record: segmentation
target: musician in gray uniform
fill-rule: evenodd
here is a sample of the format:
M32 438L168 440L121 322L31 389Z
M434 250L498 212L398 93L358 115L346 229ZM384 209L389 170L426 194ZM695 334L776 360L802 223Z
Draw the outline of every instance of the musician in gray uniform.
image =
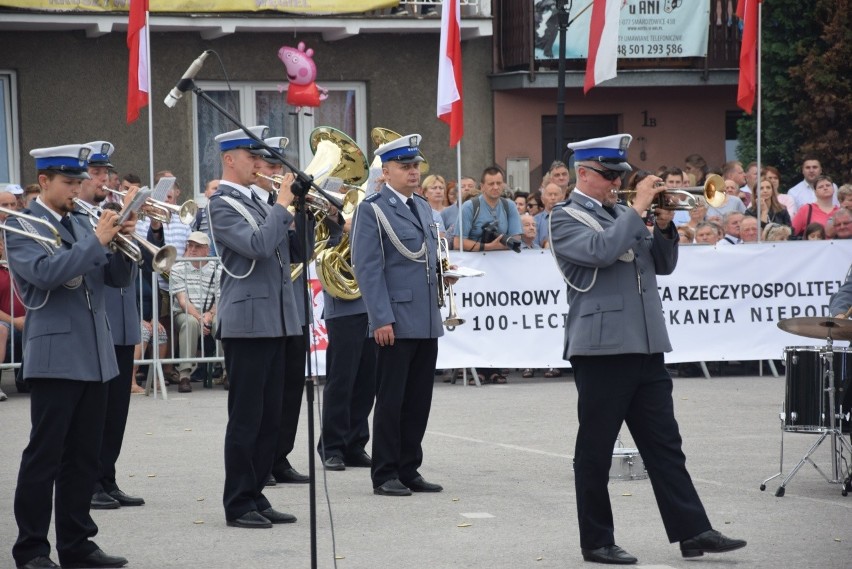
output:
M287 335L285 339L285 351L288 355L284 369L281 419L271 475L267 481L270 486L279 483L301 484L310 482L309 476L300 473L291 465L288 456L294 448L305 382L305 371L307 332L306 307L309 311L311 304L307 295L305 275L302 270L292 282L300 328L298 335ZM252 153L261 158L258 164L258 172L267 177L257 176L251 189L262 200L272 205L275 201L276 185L270 178L282 175L284 164L266 149L252 149ZM306 211L304 215L296 213L294 226L289 231L290 243L298 243L301 250L313 251L314 220L312 214ZM263 140L267 145L283 153L289 141L287 137L271 137ZM309 246L303 248L301 244L304 239L306 224L308 229Z
M345 470L347 466L370 468L373 462L366 449L370 434L368 418L375 399L377 344L370 334L367 309L362 296L351 300L336 297L323 288L323 317L328 334L328 346L326 352L326 381L323 390L323 406L321 436L317 448L325 469L335 471ZM341 215L335 222L329 217L324 221L329 230L329 247L340 245L345 230L348 234L351 228Z
M296 522L295 516L274 510L262 491L271 471L281 417L283 378L286 357L284 337L300 333L299 320L290 275L291 252L288 231L294 217L286 209L294 199L290 187L294 178L290 173L284 176L275 203L271 206L259 198L250 188L261 159L249 152L257 143L240 129L219 135L215 138L222 155L223 175L218 188L208 202L208 215L212 235L221 258L223 271L218 316L218 334L222 342L230 387L228 394L228 423L225 436L225 482L223 500L227 525L244 528L270 528L272 524ZM264 125L249 129L260 139L265 138L268 130Z
M32 150L42 194L30 206L29 214L45 222L11 217L6 224L22 232L49 236L48 225L57 231L63 243L57 248L21 234L6 232L9 267L28 312L24 335L23 377L31 384L31 435L22 457L13 507L20 532L12 552L18 568L57 567L50 558L48 535L52 506L55 499L56 546L62 567L123 567L127 559L106 554L90 539L98 533L89 511L93 485L98 477L99 458L106 411L107 383L119 374L104 302L105 286L128 287L133 264L121 254L111 254L106 246L119 231L131 235L135 227L135 217L118 227L116 211L105 211L95 228L71 216L82 179L87 178L87 158L92 149L84 144Z
M141 342L141 334L137 287L138 267L134 262L129 286L120 288L106 287L105 292L106 311L112 334L119 374L107 384L107 410L100 456L100 475L94 486L90 509L116 509L122 506L128 507L144 505L144 499L124 493L118 486L116 480L116 463L121 451L129 407L131 383L133 379L133 360L135 345ZM105 201L109 193L103 188L108 181L111 157L115 146L105 140L86 143L93 149L88 160L88 172L90 179L82 182L84 191L80 194L82 199L92 206L106 206L120 211L120 204ZM78 207L73 213L81 224L90 224L89 215Z
M568 201L557 205L550 215L552 252L566 282L569 306L564 357L572 363L578 395L578 429L574 458L574 470L581 545L584 560L612 564L634 564L637 559L615 544L612 512L607 487L614 445L622 424L626 422L646 466L669 541L679 541L682 555L687 558L745 547L746 541L731 539L713 530L687 471L672 400L672 380L665 367L663 353L670 350L655 274L672 274L677 263L678 234L671 221L660 221L650 234L641 216L664 186L656 187L661 178L649 176L640 182L630 207L615 203L622 176L631 170L626 157L630 135L616 135L569 144L575 153L576 187Z
M414 193L420 182L419 163L423 160L419 152L420 134L405 135L379 147L374 153L381 158L385 183L379 192L368 197L358 207L352 232L354 269L368 313L369 331L378 345L377 390L373 426L372 481L375 495L408 496L413 492L438 492L444 489L440 485L427 482L418 471L423 459L422 444L430 410L439 337L443 334L442 321L437 302L438 282L436 269L438 229L432 221L431 209L425 199Z

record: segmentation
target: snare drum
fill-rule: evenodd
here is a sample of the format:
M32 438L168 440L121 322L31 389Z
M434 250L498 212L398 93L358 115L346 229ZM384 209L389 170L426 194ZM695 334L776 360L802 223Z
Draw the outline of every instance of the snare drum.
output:
M610 472L610 480L635 480L649 478L641 457L636 448L615 448L613 451L613 457Z
M822 356L829 350L825 347L809 346L795 346L785 348L784 352L786 365L786 389L784 407L784 430L794 432L821 432L830 429L830 401L828 391L827 365ZM833 348L833 363L835 394L835 414L839 412L841 406L845 407L844 400L849 391L852 374L852 350L845 348ZM842 426L839 418L837 426Z

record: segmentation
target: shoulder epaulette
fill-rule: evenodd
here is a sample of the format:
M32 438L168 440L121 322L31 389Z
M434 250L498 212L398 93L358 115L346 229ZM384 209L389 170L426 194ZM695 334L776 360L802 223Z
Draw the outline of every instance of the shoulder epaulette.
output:
M379 193L374 193L364 199L364 201L371 202L376 200L379 199L380 195Z

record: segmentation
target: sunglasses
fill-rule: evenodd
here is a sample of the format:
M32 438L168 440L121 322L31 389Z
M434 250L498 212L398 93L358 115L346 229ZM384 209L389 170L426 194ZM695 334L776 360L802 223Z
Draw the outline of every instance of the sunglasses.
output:
M536 207L540 207L540 204L539 204L535 202L528 202L527 205L528 208Z
M585 168L593 171L597 173L601 176L608 181L614 181L617 179L621 178L623 173L621 171L609 170L603 170L599 169L589 166L582 166Z

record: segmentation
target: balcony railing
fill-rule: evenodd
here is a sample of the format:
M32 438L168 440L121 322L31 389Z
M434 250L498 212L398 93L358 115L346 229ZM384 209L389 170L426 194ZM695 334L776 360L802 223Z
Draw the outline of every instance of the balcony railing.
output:
M497 72L527 70L533 72L540 70L555 70L558 65L557 60L534 60L534 13L532 0L494 0L494 31L496 47L496 62ZM707 57L701 58L618 59L619 69L686 69L701 70L731 69L739 67L739 52L741 35L735 15L727 13L728 2L717 3L712 1L710 14ZM565 62L567 70L583 70L586 64L586 60L570 59ZM716 14L716 6L722 6L722 13Z

